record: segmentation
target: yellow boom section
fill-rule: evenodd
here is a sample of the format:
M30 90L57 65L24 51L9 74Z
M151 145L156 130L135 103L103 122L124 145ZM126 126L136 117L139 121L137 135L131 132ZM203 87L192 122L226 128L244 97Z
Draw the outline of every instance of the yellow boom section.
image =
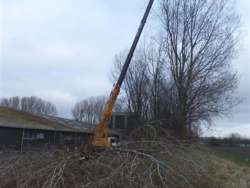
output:
M120 87L117 85L115 85L107 102L105 106L103 115L101 120L95 131L93 143L92 144L97 147L102 147L106 148L107 147L111 147L111 143L108 140L108 125L110 120L112 116L113 108L120 91Z

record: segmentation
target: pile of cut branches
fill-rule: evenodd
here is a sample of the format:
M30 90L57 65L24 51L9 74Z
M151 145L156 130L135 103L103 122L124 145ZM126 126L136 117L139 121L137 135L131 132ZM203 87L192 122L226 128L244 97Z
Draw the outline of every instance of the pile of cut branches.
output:
M62 151L58 151L41 153L37 152L15 153L4 153L0 155L0 187L9 188L14 187L23 188L30 187L35 188L42 187L46 188L63 187L85 187L94 188L117 187L122 188L135 187L167 187L174 188L209 187L216 187L212 182L212 177L208 174L217 167L212 165L209 157L205 155L200 146L172 138L168 136L164 137L158 137L147 139L142 136L141 139L131 139L129 142L123 143L121 148L109 150L98 154L97 158L85 160L82 153L67 153ZM152 127L149 128L152 132Z

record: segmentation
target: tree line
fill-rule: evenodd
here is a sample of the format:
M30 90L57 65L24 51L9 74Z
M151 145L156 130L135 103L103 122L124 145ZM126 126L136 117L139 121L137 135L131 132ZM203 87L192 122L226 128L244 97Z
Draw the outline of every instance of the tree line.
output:
M101 117L101 114L103 110L106 101L106 97L102 96L97 96L99 97L92 97L88 98L76 103L72 110L72 114L75 120L85 122L87 122L91 124L95 124L98 123Z
M57 110L55 105L50 102L34 96L28 97L20 97L16 96L14 97L6 98L2 98L0 101L0 106L5 107L11 108L13 109L27 112L40 115L55 115L57 114Z
M227 114L237 102L234 92L238 82L237 75L231 68L231 64L236 50L237 23L238 19L237 15L232 11L228 11L231 5L229 1L221 0L162 0L160 5L161 9L159 18L161 23L161 31L159 35L151 37L152 39L143 42L143 43L136 52L122 87L122 97L125 102L127 111L135 113L139 119L144 121L161 120L166 120L165 126L173 128L177 136L181 138L188 138L200 133L200 124L211 124L213 117ZM112 72L114 80L116 80L121 70L126 51L116 55L115 60L114 68Z
M219 138L213 137L204 138L204 142L209 145L212 146L228 146L233 147L237 146L250 147L250 140L249 138L245 138L240 135L236 133L232 133L227 137L223 138Z
M72 109L72 114L75 120L88 123L91 124L96 124L101 120L101 116L104 109L104 107L108 98L109 97L103 96L93 96L88 98L87 98L80 101L76 103ZM118 100L113 111L120 112L124 111L123 109L121 100Z

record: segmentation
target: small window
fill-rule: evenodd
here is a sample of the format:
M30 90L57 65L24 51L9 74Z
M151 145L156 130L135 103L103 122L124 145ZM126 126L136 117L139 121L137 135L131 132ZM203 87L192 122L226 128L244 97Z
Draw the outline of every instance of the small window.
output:
M27 140L37 140L44 139L45 138L44 133L40 133L28 132L24 132L24 139Z
M38 138L36 139L44 139L44 133L37 133L36 137Z

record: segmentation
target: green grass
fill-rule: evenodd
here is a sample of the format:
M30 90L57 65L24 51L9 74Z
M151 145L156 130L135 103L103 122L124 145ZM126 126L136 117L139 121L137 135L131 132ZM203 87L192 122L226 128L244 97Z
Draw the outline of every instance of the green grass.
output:
M227 147L210 147L209 150L210 153L213 154L218 157L228 160L232 161L239 165L245 165L250 166L250 148L245 148Z
M28 125L27 126L28 128L30 124L31 127L37 126L35 127L37 128L45 127L50 129L52 128L55 129L59 129L63 127L64 129L71 130L75 130L68 126L67 127L57 122L51 121L44 118L40 116L30 113L22 111L18 111L10 108L0 107L0 120L6 121L9 122L14 122L18 124Z

